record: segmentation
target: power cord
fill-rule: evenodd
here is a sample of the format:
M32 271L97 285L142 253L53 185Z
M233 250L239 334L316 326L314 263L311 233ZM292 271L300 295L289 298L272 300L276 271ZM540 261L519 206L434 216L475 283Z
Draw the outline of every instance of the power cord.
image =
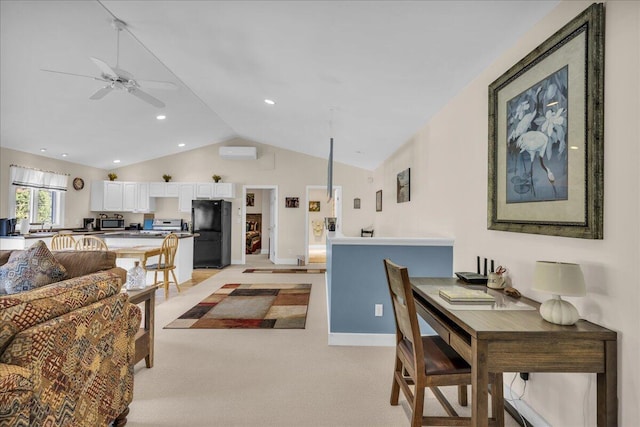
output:
M514 398L513 391L513 385L518 374L519 373L515 373L510 383L509 388L509 392L511 399L504 399L511 403L518 414L522 422L522 425L526 427L529 425L521 413L517 406L517 401L521 401L524 395L526 390L527 382L523 380L524 386L521 394L516 398Z

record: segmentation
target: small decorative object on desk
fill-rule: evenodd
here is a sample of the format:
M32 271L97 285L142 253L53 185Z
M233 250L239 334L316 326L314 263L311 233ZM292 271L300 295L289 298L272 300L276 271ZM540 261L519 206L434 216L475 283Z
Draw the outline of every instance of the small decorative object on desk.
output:
M113 173L110 173L107 175L110 181L113 181L118 178L117 174Z
M216 183L220 181L223 178L219 175L213 175L212 177L213 179Z
M167 174L163 174L165 175L162 175L162 179L163 178L165 182L169 182L172 178L172 176Z
M140 265L139 261L135 261L134 267L127 271L127 275L126 290L140 290L146 288L146 274L144 269Z
M504 273L506 273L506 269L502 266L498 266L495 272L489 272L487 279L487 287L494 289L503 289L506 284Z

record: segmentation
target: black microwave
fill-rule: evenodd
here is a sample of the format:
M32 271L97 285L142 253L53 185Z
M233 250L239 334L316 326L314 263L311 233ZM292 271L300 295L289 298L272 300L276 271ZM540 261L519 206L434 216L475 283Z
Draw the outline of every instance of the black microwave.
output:
M125 230L125 223L124 219L110 218L96 218L96 229L101 231L108 230Z

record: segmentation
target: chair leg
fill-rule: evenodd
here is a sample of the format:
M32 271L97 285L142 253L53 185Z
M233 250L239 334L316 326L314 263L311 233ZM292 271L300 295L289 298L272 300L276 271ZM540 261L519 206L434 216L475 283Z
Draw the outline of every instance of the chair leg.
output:
M164 286L165 299L166 301L169 297L169 275L167 270L164 270L163 273L163 278L164 278L163 282Z
M174 270L170 270L178 291L179 292L181 292L181 290L177 279L175 274Z
M155 270L154 275L154 284L157 284L158 282L157 278L158 272L158 270Z
M414 397L412 411L412 416L411 427L418 427L422 426L422 422L424 406L425 390L426 389L422 386L416 383L415 388Z
M458 401L461 406L466 407L468 404L467 386L465 385L459 385L458 388Z
M390 404L394 406L398 405L399 395L400 386L398 382L397 376L401 374L402 368L402 364L399 358L396 355L395 367L394 371L392 387L390 400Z

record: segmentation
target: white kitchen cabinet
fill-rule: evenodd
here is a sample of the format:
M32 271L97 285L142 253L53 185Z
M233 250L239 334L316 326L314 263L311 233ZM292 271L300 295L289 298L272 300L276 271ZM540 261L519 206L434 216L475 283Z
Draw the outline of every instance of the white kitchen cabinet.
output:
M191 212L191 203L195 198L195 184L191 183L179 183L179 189L178 204L180 212Z
M211 199L214 195L214 183L197 183L195 184L196 192L196 198L207 199Z
M149 197L155 198L156 197L179 197L179 188L180 184L173 182L149 182Z
M90 205L91 211L114 212L148 212L155 209L154 199L150 199L149 183L110 181L93 181L91 188Z
M111 181L93 181L91 186L90 205L90 211L123 211L123 182Z
M150 197L150 183L141 182L137 184L137 195L136 212L153 212L155 209L155 198Z
M235 185L232 183L214 183L213 198L235 198Z

